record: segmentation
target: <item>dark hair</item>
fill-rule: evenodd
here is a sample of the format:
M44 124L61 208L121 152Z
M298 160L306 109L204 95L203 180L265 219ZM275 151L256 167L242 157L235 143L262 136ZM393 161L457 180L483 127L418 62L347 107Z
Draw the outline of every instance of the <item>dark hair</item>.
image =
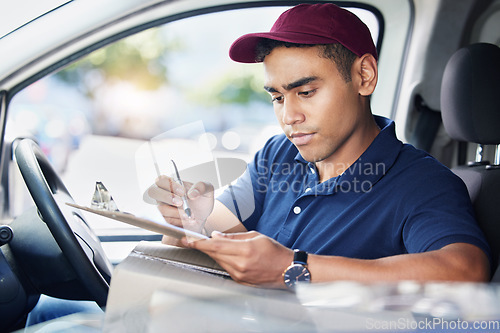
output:
M351 67L357 57L354 53L339 43L329 44L300 44L278 41L266 38L262 38L256 46L256 59L258 62L262 62L266 56L270 54L274 48L281 47L285 47L289 48L296 47L301 48L319 46L320 48L320 56L332 60L336 65L339 72L342 76L346 83L352 81L351 74Z

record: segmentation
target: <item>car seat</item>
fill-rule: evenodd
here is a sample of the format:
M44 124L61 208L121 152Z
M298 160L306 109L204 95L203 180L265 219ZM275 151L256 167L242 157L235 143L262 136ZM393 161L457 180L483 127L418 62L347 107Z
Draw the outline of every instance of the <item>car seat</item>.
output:
M452 169L463 180L467 187L473 204L477 220L484 233L491 248L493 264L492 281L500 282L500 273L498 269L500 249L500 48L495 45L486 43L477 43L460 49L454 53L446 65L441 86L441 109L444 128L453 139L477 144L480 153L485 145L496 145L495 158L492 164L481 160L481 155L477 153L476 161L467 165L462 165Z

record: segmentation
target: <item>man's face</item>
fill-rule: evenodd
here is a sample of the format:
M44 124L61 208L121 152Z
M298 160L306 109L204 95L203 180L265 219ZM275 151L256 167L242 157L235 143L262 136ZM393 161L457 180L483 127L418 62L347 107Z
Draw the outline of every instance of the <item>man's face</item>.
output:
M298 149L303 157L310 162L317 162L321 161L339 163L345 163L350 149L354 147L362 134L362 122L366 117L366 113L360 103L361 97L352 82L346 83L340 74L334 62L319 55L318 47L300 48L292 48L280 47L273 50L264 60L265 78L265 88L271 95L276 116L285 134Z

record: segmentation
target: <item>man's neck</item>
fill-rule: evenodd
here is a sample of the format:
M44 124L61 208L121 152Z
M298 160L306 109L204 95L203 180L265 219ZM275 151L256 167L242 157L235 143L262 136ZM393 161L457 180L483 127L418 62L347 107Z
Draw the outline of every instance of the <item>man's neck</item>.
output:
M380 131L380 129L373 118L373 120L369 121L359 132L361 133L352 137L337 151L326 159L315 163L321 183L323 182L340 175L346 170L366 151Z

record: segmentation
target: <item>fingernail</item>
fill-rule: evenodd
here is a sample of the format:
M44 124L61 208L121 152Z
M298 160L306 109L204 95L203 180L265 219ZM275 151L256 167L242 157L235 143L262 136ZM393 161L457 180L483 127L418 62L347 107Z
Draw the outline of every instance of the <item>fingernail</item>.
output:
M181 199L177 197L174 197L172 200L173 203L178 206L181 205L183 204L181 203L183 203Z
M214 231L211 233L211 237L224 237L224 234L218 231Z
M199 196L200 196L201 193L198 191L200 190L194 189L190 191L189 192L189 197L191 198L195 198Z
M181 195L184 195L184 191L182 187L176 187L174 191L175 193L175 194L183 196Z

